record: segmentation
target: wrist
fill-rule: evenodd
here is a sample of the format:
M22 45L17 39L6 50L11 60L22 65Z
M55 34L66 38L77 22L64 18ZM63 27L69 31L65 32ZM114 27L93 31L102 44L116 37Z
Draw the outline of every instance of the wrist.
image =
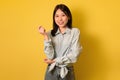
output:
M45 38L47 35L46 31L43 35Z
M48 36L46 32L44 35L44 39L47 40L48 40Z

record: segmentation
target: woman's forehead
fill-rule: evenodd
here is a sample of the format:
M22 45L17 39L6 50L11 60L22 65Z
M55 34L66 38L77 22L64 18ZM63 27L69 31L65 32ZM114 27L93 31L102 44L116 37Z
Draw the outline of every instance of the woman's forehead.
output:
M55 14L66 14L60 9L58 9Z

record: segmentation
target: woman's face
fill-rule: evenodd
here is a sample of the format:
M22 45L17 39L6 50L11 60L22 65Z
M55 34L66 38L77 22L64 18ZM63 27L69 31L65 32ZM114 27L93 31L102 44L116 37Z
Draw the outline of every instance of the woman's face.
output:
M68 18L64 12L62 10L58 9L55 14L55 23L60 27L58 28L62 28L66 27L67 21L68 23Z

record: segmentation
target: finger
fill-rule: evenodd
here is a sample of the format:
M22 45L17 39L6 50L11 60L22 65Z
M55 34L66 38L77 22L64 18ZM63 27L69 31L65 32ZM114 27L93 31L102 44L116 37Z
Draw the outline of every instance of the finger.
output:
M49 64L51 63L47 61L43 61L47 64Z
M40 29L41 28L43 27L41 26L39 26L39 31Z
M44 59L44 61L47 61L49 59Z

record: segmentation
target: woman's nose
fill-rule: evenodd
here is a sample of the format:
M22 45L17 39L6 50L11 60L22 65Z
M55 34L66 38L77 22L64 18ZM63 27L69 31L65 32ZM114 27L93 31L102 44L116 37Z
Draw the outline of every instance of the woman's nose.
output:
M63 20L62 19L62 17L59 17L59 21Z

